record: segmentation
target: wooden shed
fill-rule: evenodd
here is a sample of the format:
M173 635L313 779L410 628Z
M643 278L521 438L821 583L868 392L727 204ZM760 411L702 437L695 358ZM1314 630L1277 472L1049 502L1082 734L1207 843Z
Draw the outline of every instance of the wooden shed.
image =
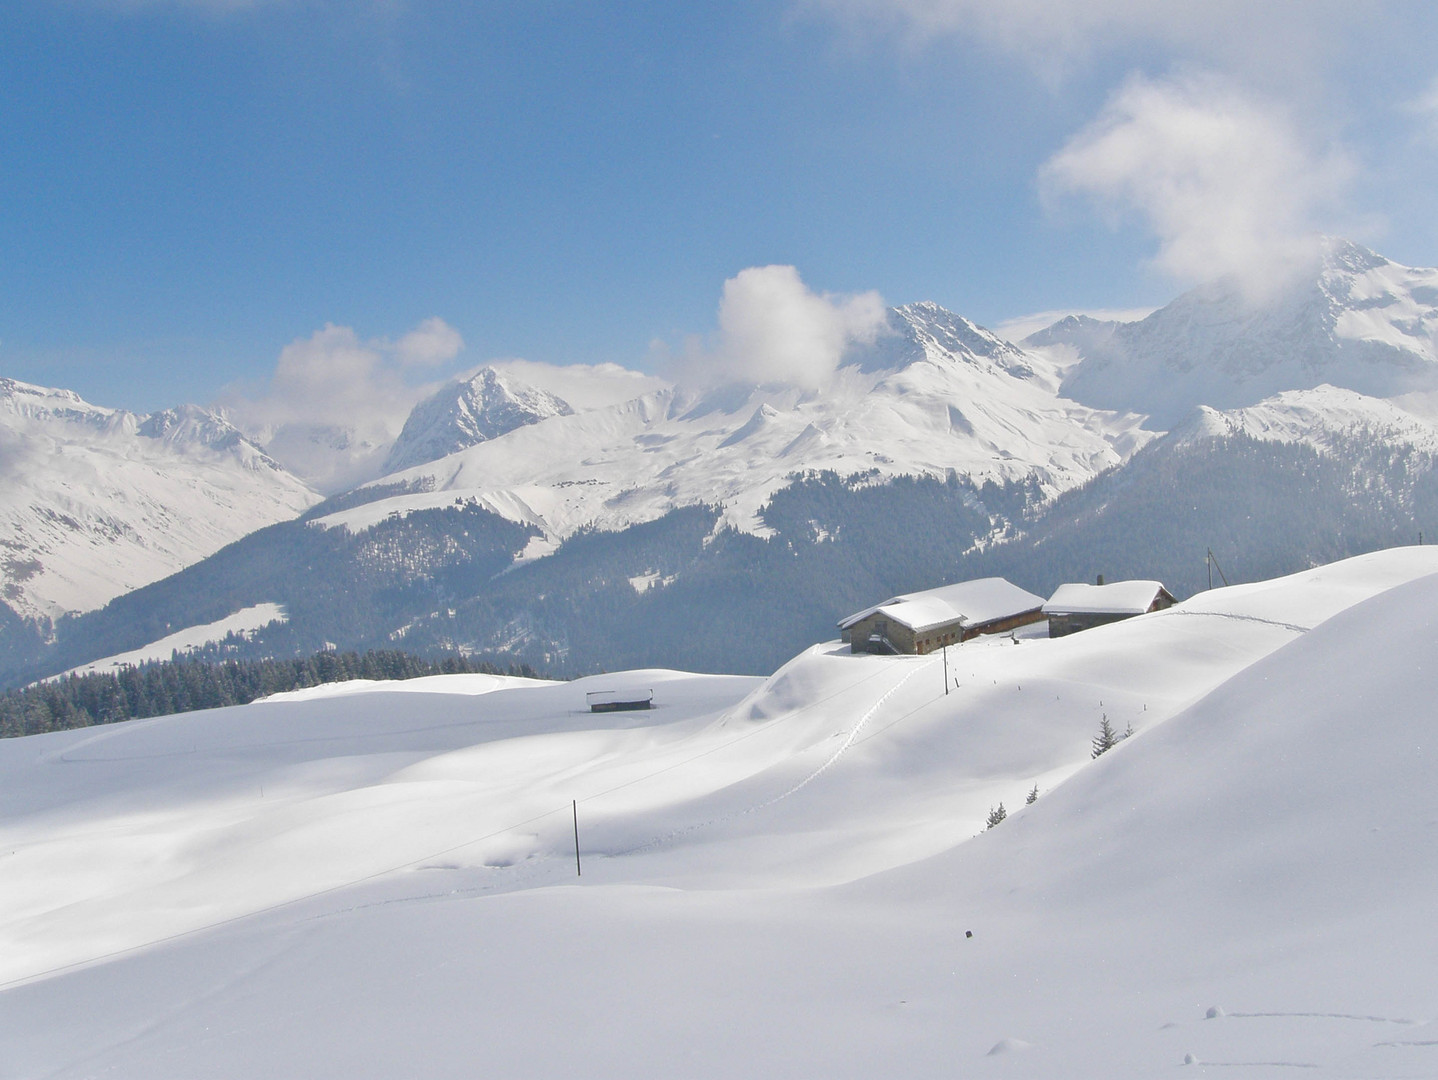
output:
M1060 586L1043 606L1043 613L1049 620L1049 636L1054 638L1170 607L1177 601L1160 582L1149 580L1131 580L1102 584L1067 583Z
M1001 633L1042 620L1043 597L1027 592L999 577L971 580L921 592L899 595L856 613L839 622L843 640L850 644L852 653L923 654L950 644L957 644L981 634Z
M653 690L628 689L630 690L603 690L586 692L586 701L591 713L622 711L647 710L653 707Z

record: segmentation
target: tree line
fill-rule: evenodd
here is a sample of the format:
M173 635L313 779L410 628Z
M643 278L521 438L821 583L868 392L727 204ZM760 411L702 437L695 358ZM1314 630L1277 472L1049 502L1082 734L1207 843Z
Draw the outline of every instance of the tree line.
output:
M75 674L0 693L0 737L13 737L210 708L245 704L275 693L354 679L401 680L440 674L500 674L533 678L539 677L527 663L502 670L492 663L456 654L433 660L394 650L372 650L364 653L324 651L305 658L208 660L188 657L122 667L114 672Z

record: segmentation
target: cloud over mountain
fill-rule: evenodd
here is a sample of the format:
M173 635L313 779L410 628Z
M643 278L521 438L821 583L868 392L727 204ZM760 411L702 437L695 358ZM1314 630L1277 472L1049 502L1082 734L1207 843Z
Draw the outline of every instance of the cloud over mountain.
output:
M1317 235L1338 208L1357 167L1341 148L1312 145L1282 107L1245 93L1228 80L1211 73L1191 73L1164 81L1132 76L1111 97L1101 114L1048 160L1041 172L1041 184L1049 201L1070 193L1088 198L1115 223L1136 216L1159 242L1154 264L1182 281L1195 282L1226 274L1237 275L1254 294L1261 294L1290 272L1317 259Z
M406 369L440 367L455 358L463 346L461 334L442 320L432 316L394 342L384 338L362 339L353 328L331 324L283 347L268 386L258 393L235 390L222 402L234 421L288 468L323 491L337 491L372 477L415 403L436 389L433 381L415 385L405 378Z
M702 384L730 382L779 383L815 390L833 374L850 344L873 342L885 329L887 317L883 300L875 290L849 296L810 291L794 266L771 265L747 268L725 282L718 313L718 333L707 348L693 339L676 364L680 378Z

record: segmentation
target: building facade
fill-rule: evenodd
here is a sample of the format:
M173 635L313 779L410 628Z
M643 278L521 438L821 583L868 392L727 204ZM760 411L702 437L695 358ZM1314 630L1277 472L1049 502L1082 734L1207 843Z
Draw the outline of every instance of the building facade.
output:
M1048 620L1050 637L1055 638L1173 606L1175 599L1160 582L1149 580L1133 580L1101 584L1068 583L1061 585L1043 606L1043 614Z
M982 634L1004 633L1043 620L1043 599L1000 578L986 578L898 596L851 615L838 623L843 639L855 653L908 654L924 655L944 646L958 644Z

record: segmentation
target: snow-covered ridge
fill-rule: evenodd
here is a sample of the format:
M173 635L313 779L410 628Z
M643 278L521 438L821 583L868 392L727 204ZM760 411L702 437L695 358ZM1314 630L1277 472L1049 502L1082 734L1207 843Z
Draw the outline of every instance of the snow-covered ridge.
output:
M1069 318L1025 340L1032 348L1073 349L1083 359L1064 377L1064 393L1096 407L1129 409L1150 415L1154 427L1172 427L1199 404L1223 410L1250 405L1280 392L1332 384L1379 398L1438 389L1438 269L1409 268L1347 241L1329 239L1312 274L1283 289L1276 298L1256 305L1236 281L1225 279L1198 286L1137 323L1111 323Z
M1438 454L1438 427L1391 402L1333 386L1324 385L1308 390L1286 391L1251 406L1223 411L1201 406L1168 436L1177 445L1213 438L1241 435L1265 441L1307 444L1325 453L1343 449L1353 440L1383 440L1395 447L1404 446L1430 457Z
M296 516L320 497L249 441L220 414L189 405L145 415L91 405L72 392L0 378L0 599L24 617L47 617L99 607L117 595L174 573L255 529Z
M616 529L656 518L679 506L721 503L725 522L743 530L763 531L756 512L796 473L829 469L844 475L958 475L1002 481L1035 477L1050 494L1068 488L1125 459L1152 437L1138 416L1094 410L1060 396L1055 367L932 303L893 309L888 332L870 346L855 347L823 390L815 392L779 385L660 390L615 406L541 419L443 458L391 474L381 482L420 482L430 490L329 515L321 523L361 529L394 512L450 505L460 497L540 528L554 541L587 524Z

